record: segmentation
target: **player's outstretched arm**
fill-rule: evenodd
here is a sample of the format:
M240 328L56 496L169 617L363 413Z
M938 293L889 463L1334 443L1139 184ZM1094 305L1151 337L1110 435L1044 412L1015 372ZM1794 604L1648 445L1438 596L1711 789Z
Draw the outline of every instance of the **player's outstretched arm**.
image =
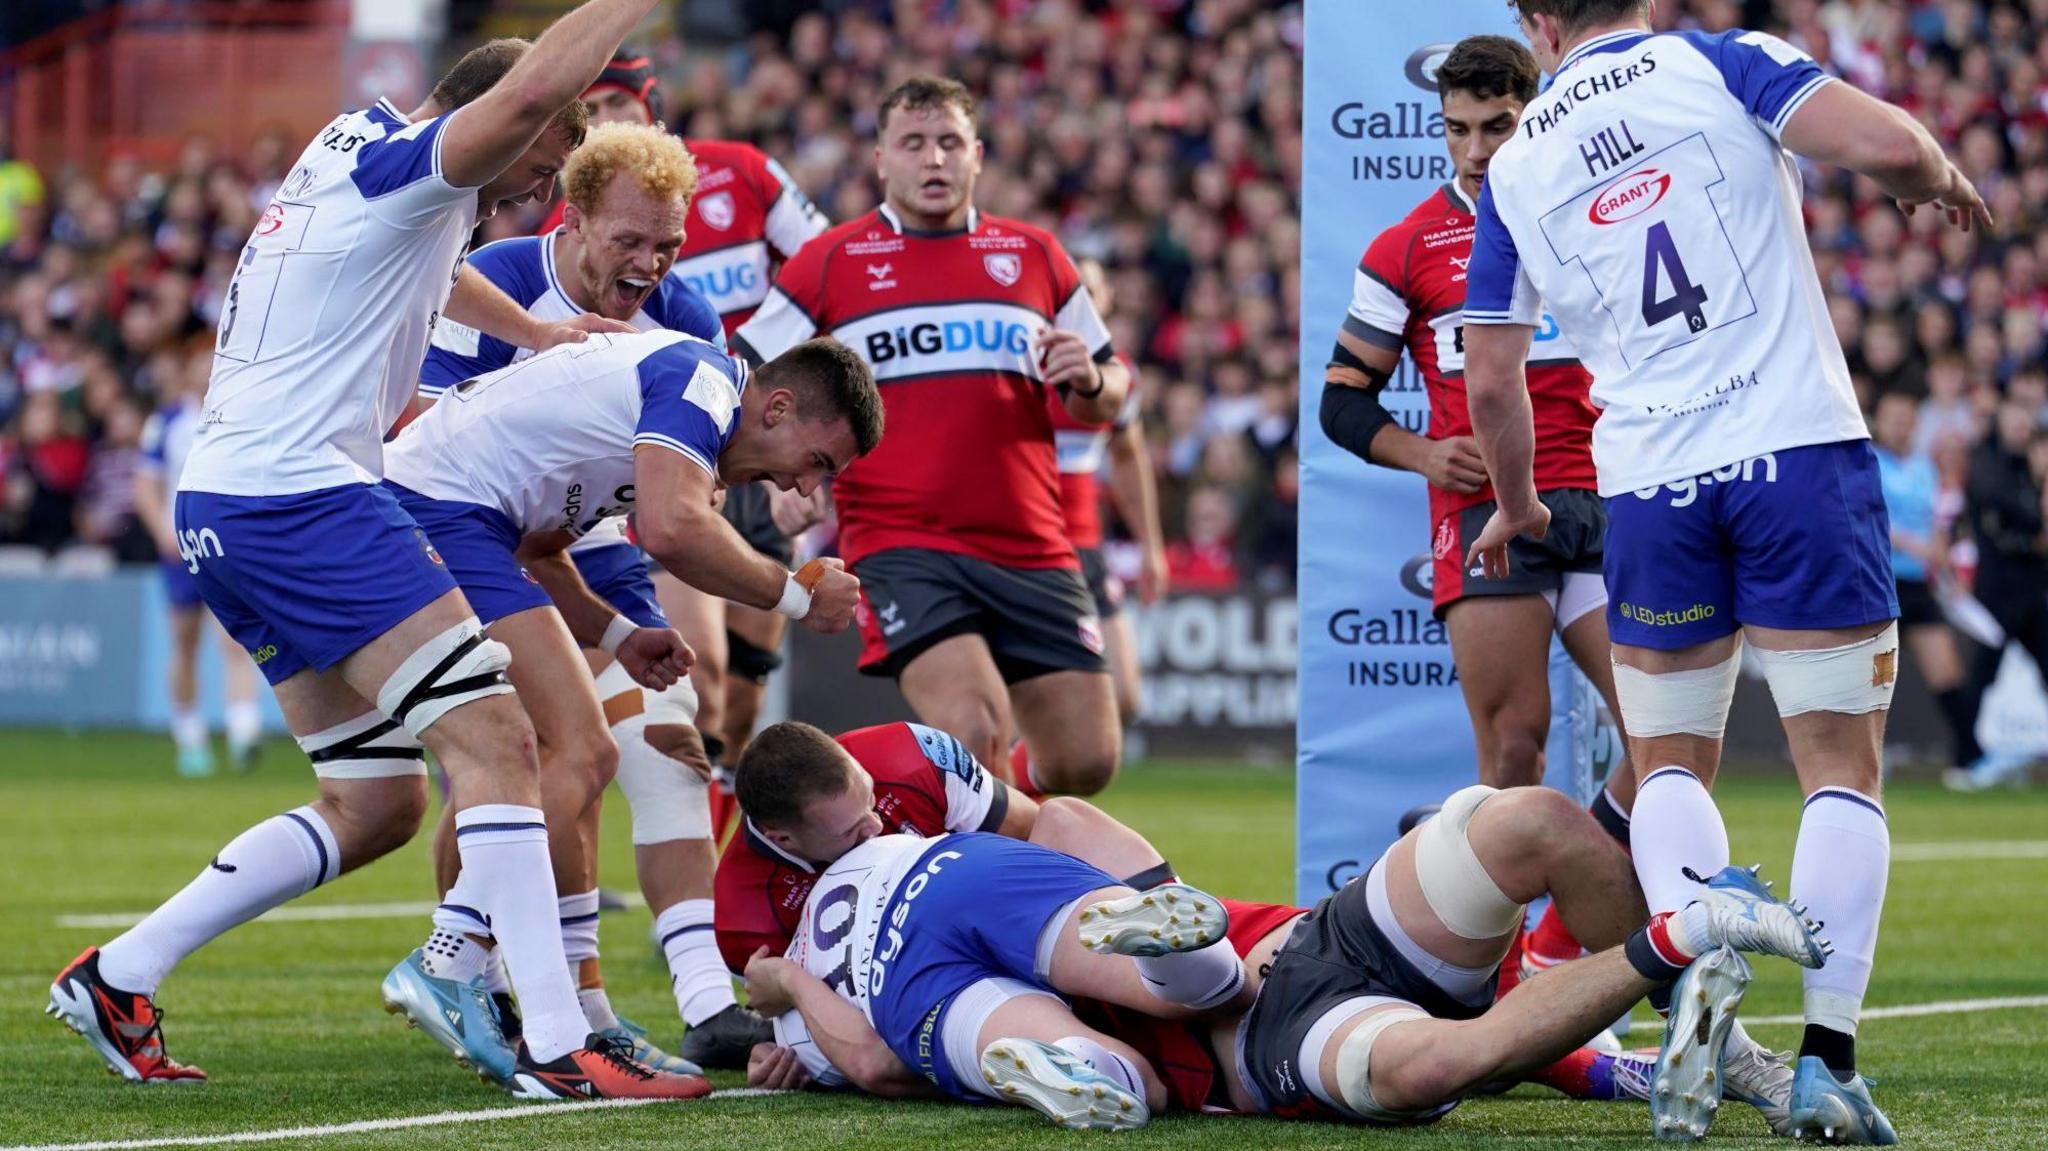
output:
M1370 343L1348 331L1340 330L1331 363L1326 367L1325 388L1319 412L1321 426L1331 441L1367 462L1420 474L1440 490L1464 494L1478 491L1487 480L1484 465L1473 437L1457 436L1433 441L1402 428L1381 402L1380 393L1398 365L1400 351Z
M1990 214L1974 186L1948 159L1929 132L1906 111L1870 96L1843 82L1822 86L1793 113L1782 131L1781 142L1791 151L1808 159L1849 169L1872 179L1908 213L1918 204L1935 203L1946 210L1952 223L1967 230L1974 224L1990 225Z
M465 263L456 280L443 311L444 318L475 329L520 349L545 350L560 343L581 343L590 332L632 334L636 329L630 324L587 313L565 321L541 321L528 312L484 274Z
M596 79L632 30L656 6L657 0L589 0L554 23L498 83L453 118L445 127L440 145L442 172L454 187L478 187L493 179L532 145L551 118L583 92Z
M1467 563L1479 562L1490 579L1507 575L1506 545L1517 535L1526 534L1541 538L1550 517L1538 497L1533 472L1534 450L1533 416L1524 368L1532 341L1533 328L1519 324L1467 324L1465 337L1466 357L1465 378L1473 429L1495 490L1497 508L1468 554Z
M602 651L617 658L636 682L655 691L665 690L687 674L695 656L680 634L669 628L641 628L590 589L566 551L567 533L552 533L527 539L518 556L526 571L547 593L579 646Z
M896 1057L858 1008L835 993L820 980L789 959L773 955L764 946L749 959L744 975L750 1004L764 1015L775 1016L790 1010L797 1011L821 1053L861 1090L886 1098L928 1097L934 1094L933 1086Z

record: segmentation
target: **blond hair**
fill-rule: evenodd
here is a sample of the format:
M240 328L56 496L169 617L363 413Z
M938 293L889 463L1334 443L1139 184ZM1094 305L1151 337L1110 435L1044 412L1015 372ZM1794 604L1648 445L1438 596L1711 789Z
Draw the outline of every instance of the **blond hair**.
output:
M636 178L642 191L658 201L680 196L686 205L695 194L699 175L694 159L679 139L657 126L613 121L590 130L586 139L567 159L562 174L565 199L584 213L592 212L605 189L620 172L629 172Z

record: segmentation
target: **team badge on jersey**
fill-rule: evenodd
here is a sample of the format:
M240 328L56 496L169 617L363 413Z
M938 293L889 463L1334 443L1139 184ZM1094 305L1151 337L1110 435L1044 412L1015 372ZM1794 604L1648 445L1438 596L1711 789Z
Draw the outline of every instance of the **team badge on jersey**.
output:
M1004 253L984 255L984 266L990 277L1003 286L1008 287L1017 283L1021 276L1022 269L1020 257L1014 254Z
M414 532L417 541L424 555L436 566L445 566L444 561L423 530L415 527Z
M699 197L697 201L698 212L705 222L713 228L720 231L730 230L736 218L735 203L731 193L722 191Z

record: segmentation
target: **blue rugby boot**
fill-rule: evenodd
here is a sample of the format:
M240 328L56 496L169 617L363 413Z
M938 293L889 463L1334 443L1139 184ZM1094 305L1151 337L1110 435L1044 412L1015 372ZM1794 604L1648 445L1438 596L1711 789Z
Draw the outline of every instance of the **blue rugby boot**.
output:
M387 974L380 989L386 1012L405 1015L410 1026L418 1028L449 1051L456 1060L490 1081L502 1085L510 1082L517 1068L517 1056L501 1031L498 1013L480 978L461 983L426 973L423 950L417 948Z
M1893 1145L1899 1140L1886 1116L1874 1105L1869 1092L1871 1081L1859 1074L1846 1084L1837 1079L1818 1056L1803 1056L1797 1063L1791 1097L1790 1124L1793 1137L1834 1144Z

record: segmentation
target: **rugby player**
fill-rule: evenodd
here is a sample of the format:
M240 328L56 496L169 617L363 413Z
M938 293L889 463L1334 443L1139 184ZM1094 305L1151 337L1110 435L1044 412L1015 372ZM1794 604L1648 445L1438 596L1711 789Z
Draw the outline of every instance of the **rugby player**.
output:
M255 693L254 664L223 630L208 627L210 614L201 600L190 563L180 553L170 500L199 423L201 399L211 362L211 345L195 341L194 347L204 349L188 357L177 358L160 405L144 425L134 487L136 513L158 549L160 574L171 633L169 688L171 723L179 774L188 778L212 775L214 766L207 725L199 704L198 665L202 635L210 629L220 642L226 702L226 731L230 764L237 772L251 769L261 739L261 715Z
M1610 521L1606 569L1617 688L1640 781L1633 817L1636 869L1652 911L1671 911L1691 894L1685 873L1712 874L1728 861L1726 832L1709 792L1745 639L1767 675L1805 795L1791 888L1830 927L1841 953L1805 978L1806 1021L1792 1094L1790 1133L1841 1142L1892 1143L1897 1137L1856 1070L1854 1034L1873 958L1890 852L1878 757L1897 670L1897 613L1878 470L1804 235L1795 154L1866 175L1905 209L1932 202L1963 228L1989 218L1976 191L1913 117L1831 79L1802 51L1764 32L1652 34L1647 0L1519 0L1520 25L1554 83L1524 109L1515 135L1493 155L1480 199L1465 313L1467 395L1498 506L1466 557L1493 578L1509 573L1515 536L1544 537L1552 515L1536 494L1526 360L1546 306L1594 375L1595 459ZM1662 1137L1704 1131L1718 1093L1694 1076L1675 1077L1673 1096L1651 1100Z
M1080 421L1107 422L1119 412L1130 380L1074 267L1055 238L1035 227L978 213L972 199L983 151L973 120L974 100L957 81L920 75L888 91L879 107L876 165L885 201L878 210L825 232L784 265L762 308L733 336L736 351L764 359L818 332L832 334L867 357L882 385L892 430L888 442L834 483L842 553L863 584L861 670L893 677L920 719L961 739L982 763L1000 763L1015 729L1031 748L1038 783L1047 791L1093 793L1114 777L1120 743L1114 694L1101 654L1100 624L1060 509L1055 444L1043 393L1053 389Z
M479 216L545 194L586 124L577 96L654 0L591 0L555 22L537 43L497 41L467 55L409 115L385 102L337 117L306 148L254 229L226 296L202 423L180 479L175 525L204 600L271 681L288 724L314 763L321 799L261 823L224 847L195 881L118 940L85 952L54 981L50 1010L83 1035L117 1074L154 1083L204 1077L166 1057L153 995L165 972L206 941L408 841L427 807L422 748L431 748L451 779L458 843L478 911L489 916L527 1020L513 1084L527 1097L690 1097L710 1089L701 1078L658 1072L633 1059L630 1047L589 1033L563 955L531 727L505 679L506 647L488 639L426 535L381 485L384 434L403 412L439 314L534 348L575 341L609 320L540 324L480 276L462 274L462 252Z
M395 440L388 451L387 486L425 531L491 634L513 652L512 673L547 761L542 789L563 794L548 807L574 816L593 805L621 761L599 696L576 645L601 649L635 673L650 664L667 687L686 670L687 649L672 629L644 626L588 588L565 552L577 535L615 516L634 513L638 537L657 561L693 584L787 614L827 633L850 624L858 581L824 559L795 575L752 552L712 508L718 485L765 480L807 492L876 444L881 434L881 406L864 363L829 339L806 342L753 373L711 344L678 332L655 330L623 336L599 335L457 385ZM496 1080L509 1079L512 1053L495 1033L501 1005L461 991L482 986L492 926L471 897L473 873L467 866L434 913L435 933L386 982L385 999L442 1044ZM663 775L634 782L636 826L656 825L677 838L709 839L702 777L666 757L652 766L636 758L635 773ZM560 849L575 862L557 861L587 906L562 905L562 930L577 959L595 966L597 915L590 858L572 837ZM585 1007L600 1032L619 1028L601 997L586 997Z
M595 128L564 165L565 222L548 235L504 240L473 251L467 262L538 319L550 320L592 312L645 331L664 327L724 347L718 313L674 269L698 172L680 141L656 128L615 122ZM657 691L641 687L609 653L590 646L586 651L617 749L617 776L633 813L636 862L643 892L657 919L694 916L709 924L711 877L716 858L702 781L669 751L698 748L690 723L694 695L686 682ZM592 1029L632 1037L640 1059L673 1070L695 1071L687 1062L672 1062L620 1023L610 1006L598 964L596 863L598 804L610 767L577 758L592 749L577 741L551 742L544 735L558 724L538 722L543 777L565 785L543 791L567 955ZM573 542L567 551L585 585L639 626L667 630L640 548L628 538L626 516L613 515ZM522 360L532 353L459 325L440 324L421 370L420 409L460 383ZM470 1000L447 971L466 962L467 949L433 937L392 972L396 1002L409 1000L426 1015L447 1004L459 1013ZM735 1005L729 978L710 945L679 949L671 972L686 1022L694 1026ZM459 870L451 824L444 820L435 838L437 881L444 894ZM503 994L505 974L494 950L484 972L487 991ZM584 799L580 809L559 810L549 804ZM589 786L567 784L581 776Z
M676 274L714 304L728 335L753 314L768 292L774 264L788 259L830 224L781 165L748 143L698 139L685 141L698 166L700 194L676 263ZM689 673L699 700L697 722L717 772L713 784L713 829L723 831L732 815L724 764L736 761L756 723L767 678L779 665L785 618L774 613L704 595L663 572L654 575L660 603L697 655ZM724 515L758 551L790 567L795 559L792 537L818 520L824 498L808 499L764 485L738 485L726 492ZM646 55L622 49L582 97L594 126L616 121L664 127L660 81ZM556 208L543 232L558 224L564 209ZM692 1026L700 1042L710 1031Z
M1716 1068L1749 975L1736 950L1781 955L1813 967L1825 961L1825 944L1746 870L1727 868L1683 910L1643 925L1626 858L1567 798L1542 789L1497 790L1480 785L1450 796L1441 815L1402 838L1368 874L1308 912L1263 917L1263 935L1242 962L1258 992L1250 1010L1215 1027L1216 1064L1233 1110L1400 1125L1437 1119L1477 1085L1530 1071L1575 1049L1651 988L1677 980L1674 1050ZM1166 1100L1165 1086L1128 1045L1085 1026L1048 993L1113 984L1108 968L1079 969L1075 954L1134 955L1149 984L1161 979L1155 952L1197 945L1175 929L1206 933L1207 896L1174 886L1147 893L1092 893L1073 905L1059 899L1107 874L1030 846L972 833L930 841L884 835L848 852L819 879L786 960L759 953L747 968L749 996L767 1012L798 1011L804 1026L789 1033L797 1057L821 1082L848 1079L879 1094L1006 1098L1032 1106L1066 1127L1124 1127L1141 1123ZM1610 949L1537 978L1492 1009L1495 969L1518 931L1525 902L1547 892L1564 904L1578 934ZM1105 1001L1164 1017L1188 1017L1193 996L1171 993ZM1706 971L1721 972L1725 988L1711 1001L1703 994ZM1182 954L1187 962L1221 949L1211 944Z

